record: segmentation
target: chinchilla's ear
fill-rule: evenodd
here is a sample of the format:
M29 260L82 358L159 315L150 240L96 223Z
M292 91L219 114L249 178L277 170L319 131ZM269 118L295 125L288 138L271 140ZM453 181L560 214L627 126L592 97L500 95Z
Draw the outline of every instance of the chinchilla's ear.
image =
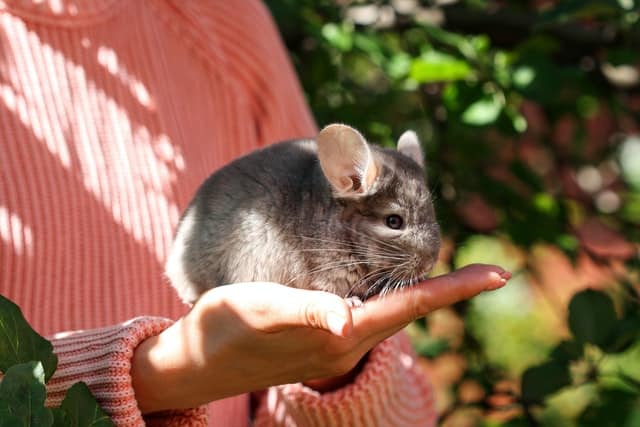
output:
M331 124L322 129L316 139L318 150L318 156L322 170L338 197L355 197L367 194L371 188L377 176L377 169L370 148L362 135L356 130L346 125L340 124Z
M397 148L399 152L412 159L419 165L424 169L424 157L420 143L416 133L411 130L406 130L400 137L397 144Z

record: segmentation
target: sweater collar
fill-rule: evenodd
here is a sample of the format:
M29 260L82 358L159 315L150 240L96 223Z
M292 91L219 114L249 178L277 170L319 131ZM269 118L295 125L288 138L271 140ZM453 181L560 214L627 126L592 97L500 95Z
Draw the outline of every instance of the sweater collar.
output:
M118 9L117 4L125 2L120 0L0 0L0 10L7 10L11 13L17 15L26 20L48 24L72 26L87 24L93 22L102 20L110 16Z

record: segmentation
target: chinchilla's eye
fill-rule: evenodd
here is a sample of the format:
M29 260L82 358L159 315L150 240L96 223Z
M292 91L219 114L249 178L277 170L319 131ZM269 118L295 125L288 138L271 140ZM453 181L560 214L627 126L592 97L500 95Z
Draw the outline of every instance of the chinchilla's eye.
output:
M403 218L398 215L393 214L388 216L387 216L385 220L387 226L392 229L399 229L402 227L403 223Z

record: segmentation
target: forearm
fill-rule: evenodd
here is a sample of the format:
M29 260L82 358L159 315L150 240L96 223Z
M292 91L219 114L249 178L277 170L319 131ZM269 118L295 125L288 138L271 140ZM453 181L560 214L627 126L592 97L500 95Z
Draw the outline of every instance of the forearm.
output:
M221 343L226 342L228 336L223 332L233 330L233 323L224 321L216 322L215 329L211 329L203 325L200 307L196 306L188 315L178 320L160 334L149 338L141 343L133 354L131 376L139 407L144 414L155 413L159 411L193 408L207 403L242 394L255 389L254 384L242 375L243 363L239 362L237 353L229 353ZM213 311L220 313L219 304L215 301Z
M188 359L190 355L189 345L184 345L188 335L181 333L180 329L184 327L184 319L180 319L161 334L149 338L138 345L133 355L131 372L132 384L135 390L139 408L144 413L150 413L172 409L190 408L207 402L184 401L200 395L193 388L194 382L192 381L197 367L195 362L190 363Z
M132 386L131 373L132 359L138 344L149 338L157 335L171 324L170 320L151 317L142 317L120 324L98 329L60 334L55 335L51 340L59 360L58 369L47 385L47 406L58 406L69 387L79 381L85 382L89 387L101 406L118 426L141 426L146 424L138 405L136 392ZM188 416L193 425L198 425L199 420L204 423L204 411L186 414L176 414L175 417ZM166 419L165 425L172 425L171 416Z

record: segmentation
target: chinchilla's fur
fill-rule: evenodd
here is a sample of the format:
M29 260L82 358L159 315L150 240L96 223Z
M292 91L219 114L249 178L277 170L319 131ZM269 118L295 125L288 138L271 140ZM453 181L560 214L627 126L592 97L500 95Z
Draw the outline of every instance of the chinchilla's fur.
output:
M345 125L330 125L321 131L316 140L299 140L280 143L248 154L216 172L205 181L182 217L167 265L167 275L183 300L193 302L206 290L220 285L251 281L270 281L300 288L326 290L345 297L366 298L417 282L429 272L437 257L440 235L425 177L420 146L414 133L406 132L400 139L397 151L367 144L357 131Z

